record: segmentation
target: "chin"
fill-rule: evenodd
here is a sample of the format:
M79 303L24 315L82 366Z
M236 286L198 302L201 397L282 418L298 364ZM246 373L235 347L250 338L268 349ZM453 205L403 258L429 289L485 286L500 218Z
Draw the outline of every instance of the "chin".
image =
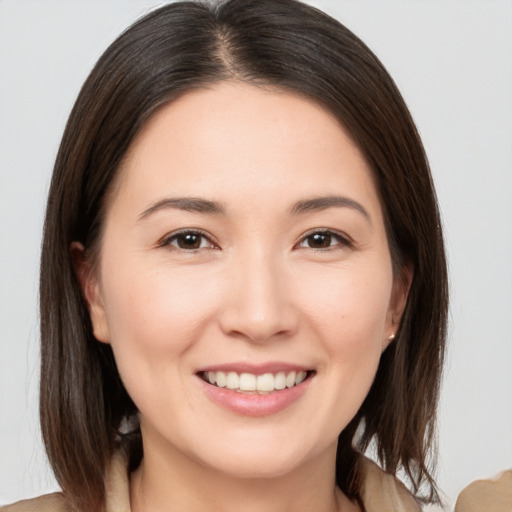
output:
M280 478L293 473L307 463L301 455L297 454L293 457L286 457L279 454L261 454L256 453L252 454L240 454L227 454L223 461L219 461L210 467L214 470L232 478L245 479L273 479Z
M259 432L252 430L252 435L246 436L242 435L237 439L235 435L226 435L223 441L210 444L209 450L204 450L205 446L195 446L195 458L214 471L230 477L245 479L270 479L281 478L304 470L310 467L315 460L334 464L337 442L337 438L329 444L322 441L312 444L305 434L288 429L284 434L279 435L275 432L267 432L265 437L265 427ZM322 439L328 439L326 434Z

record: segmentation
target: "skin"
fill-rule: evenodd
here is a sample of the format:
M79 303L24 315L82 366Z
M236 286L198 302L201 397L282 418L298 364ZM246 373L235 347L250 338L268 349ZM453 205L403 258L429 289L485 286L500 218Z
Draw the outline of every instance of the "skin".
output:
M83 247L74 243L73 250L79 257L79 273L97 339L112 346L122 380L138 408L145 452L142 464L132 476L131 497L133 510L234 511L359 510L335 486L334 470L337 436L357 411L372 384L380 357L399 321L406 301L407 285L393 273L381 206L368 164L337 121L319 105L293 94L236 83L224 83L189 93L160 109L149 121L131 146L109 198L99 256L94 264L83 259ZM210 365L237 362L265 363L271 361L287 362L315 370L302 396L275 414L249 416L231 411L209 400L197 371ZM175 197L200 198L220 203L225 213L192 212L173 207L153 208L162 200ZM354 202L300 213L290 212L298 202L325 196L340 196ZM196 248L188 248L175 233L181 229L201 231ZM311 235L312 229L324 233L315 239Z

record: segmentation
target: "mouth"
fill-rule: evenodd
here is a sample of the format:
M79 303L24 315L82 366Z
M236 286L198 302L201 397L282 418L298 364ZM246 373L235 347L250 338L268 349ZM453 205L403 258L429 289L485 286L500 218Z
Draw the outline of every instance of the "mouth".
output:
M274 373L255 374L246 372L240 373L233 371L202 371L197 374L204 381L214 387L221 388L234 392L244 394L252 394L263 395L274 394L284 390L296 387L314 375L314 370L301 370L297 371L281 371Z

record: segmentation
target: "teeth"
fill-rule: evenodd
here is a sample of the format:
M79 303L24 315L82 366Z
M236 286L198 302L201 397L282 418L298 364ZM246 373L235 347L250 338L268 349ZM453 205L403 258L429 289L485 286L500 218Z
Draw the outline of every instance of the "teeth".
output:
M297 385L304 381L307 375L307 372L303 371L299 371L301 372L297 372L295 383Z
M239 375L234 372L229 372L226 379L226 388L234 390L239 388Z
M226 387L227 383L227 378L225 373L223 372L217 372L216 375L215 382L216 380L216 385L221 388Z
M280 372L275 375L275 389L281 390L286 388L286 376L284 372Z
M255 391L256 389L256 376L252 374L244 373L240 375L239 388L242 391Z
M298 385L306 379L307 375L307 371L291 372L287 373L283 372L279 372L275 374L269 373L256 376L256 375L248 373L237 374L236 372L209 371L204 374L204 379L211 384L219 387L241 392L247 392L268 393L277 390L281 390Z
M264 391L268 392L274 390L274 376L270 373L266 373L268 374L259 375L256 380L256 389L259 391Z

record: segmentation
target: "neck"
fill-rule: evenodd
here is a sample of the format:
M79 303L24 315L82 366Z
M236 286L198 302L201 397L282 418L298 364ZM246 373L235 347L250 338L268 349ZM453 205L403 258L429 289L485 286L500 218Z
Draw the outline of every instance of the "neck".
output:
M268 512L292 512L304 510L323 512L351 512L361 510L357 506L348 500L335 484L334 468L335 460L335 447L298 468L284 475L267 478L239 478L231 474L226 474L191 459L184 454L168 447L163 451L145 445L145 455L140 467L132 474L130 496L132 512L156 512L172 510L187 512L200 510L206 512L254 512L264 510Z

